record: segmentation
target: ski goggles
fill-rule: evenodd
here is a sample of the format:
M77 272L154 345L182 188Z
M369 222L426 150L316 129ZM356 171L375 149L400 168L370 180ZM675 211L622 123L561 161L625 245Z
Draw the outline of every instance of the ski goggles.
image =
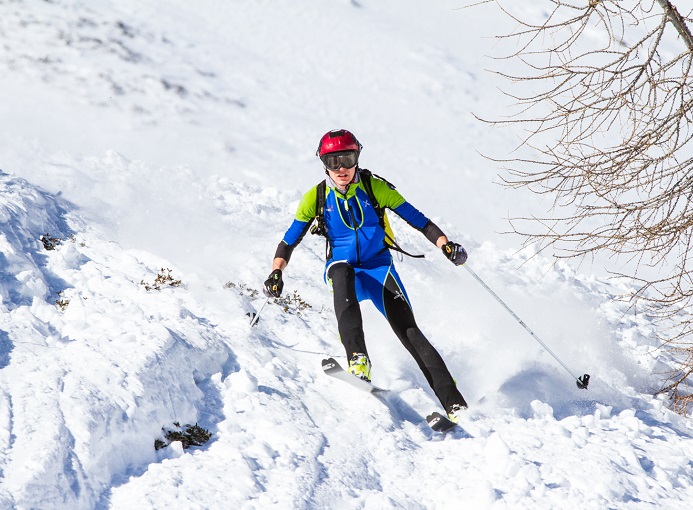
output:
M326 169L333 171L339 170L342 167L349 169L355 166L358 162L358 151L343 151L341 152L337 152L325 154L320 157Z

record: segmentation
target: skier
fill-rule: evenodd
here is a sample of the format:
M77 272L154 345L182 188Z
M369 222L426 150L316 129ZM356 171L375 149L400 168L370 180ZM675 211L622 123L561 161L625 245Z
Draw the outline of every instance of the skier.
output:
M348 372L370 382L371 367L364 336L360 301L369 299L386 318L396 335L415 360L452 421L458 422L467 405L440 355L417 326L409 299L393 263L391 249L401 251L394 241L384 209L391 209L438 247L454 265L464 265L468 253L458 244L450 241L436 225L404 199L392 185L357 166L362 146L350 131L333 129L321 138L316 154L323 163L327 177L324 182L312 188L303 196L292 224L277 247L272 271L264 284L264 293L269 297L280 297L283 287L283 273L294 249L301 241L316 218L318 222L311 231L326 236L328 241L325 276L333 291L338 331L349 361Z

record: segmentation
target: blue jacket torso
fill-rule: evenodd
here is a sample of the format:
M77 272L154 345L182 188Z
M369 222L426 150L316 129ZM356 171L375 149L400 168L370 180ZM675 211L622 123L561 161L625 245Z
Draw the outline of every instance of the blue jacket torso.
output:
M376 212L365 190L361 187L356 187L356 191L352 196L345 195L333 189L326 194L324 214L326 228L331 250L329 264L333 261L345 261L356 266L359 266L382 254L389 256L385 242L385 231L381 226Z
M324 219L329 245L326 265L339 261L345 261L356 267L374 267L390 263L391 258L386 241L385 229L381 225L376 211L361 180L349 186L345 194L335 188L327 186L325 196ZM381 208L391 209L416 229L423 230L429 219L406 201L399 192L380 179L371 178L370 182L373 193ZM317 185L304 195L298 208L295 220L285 234L282 242L287 245L288 253L301 241L316 216Z

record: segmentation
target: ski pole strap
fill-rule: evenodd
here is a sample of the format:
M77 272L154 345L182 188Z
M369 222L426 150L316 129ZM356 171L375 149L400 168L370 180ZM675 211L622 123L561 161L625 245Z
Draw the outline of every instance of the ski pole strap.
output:
M401 248L397 242L393 239L385 231L385 237L389 242L389 246L387 242L385 243L386 245L381 252L387 249L396 251L413 258L425 258L425 255L421 254L415 255L408 252Z
M575 380L579 389L586 389L589 383L590 375L585 373L582 377L576 377L572 372L558 357L526 324L474 271L470 268L468 264L463 265L471 275L493 296L528 333L551 355Z

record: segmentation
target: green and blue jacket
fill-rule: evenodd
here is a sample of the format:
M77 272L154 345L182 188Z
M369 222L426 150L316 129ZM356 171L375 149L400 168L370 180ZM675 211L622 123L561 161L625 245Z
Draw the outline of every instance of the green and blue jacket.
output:
M390 263L391 259L389 248L393 235L386 217L383 227L366 191L357 171L355 182L349 185L345 193L340 192L328 176L325 196L324 219L328 241L327 266L336 261L344 261L356 267L374 267ZM370 181L373 194L381 208L392 210L413 227L421 232L434 243L444 233L421 212L405 200L403 196L385 181L377 178L371 178ZM299 244L309 229L316 216L317 206L317 185L304 194L300 202L293 222L278 247L275 255L288 261L294 248Z

